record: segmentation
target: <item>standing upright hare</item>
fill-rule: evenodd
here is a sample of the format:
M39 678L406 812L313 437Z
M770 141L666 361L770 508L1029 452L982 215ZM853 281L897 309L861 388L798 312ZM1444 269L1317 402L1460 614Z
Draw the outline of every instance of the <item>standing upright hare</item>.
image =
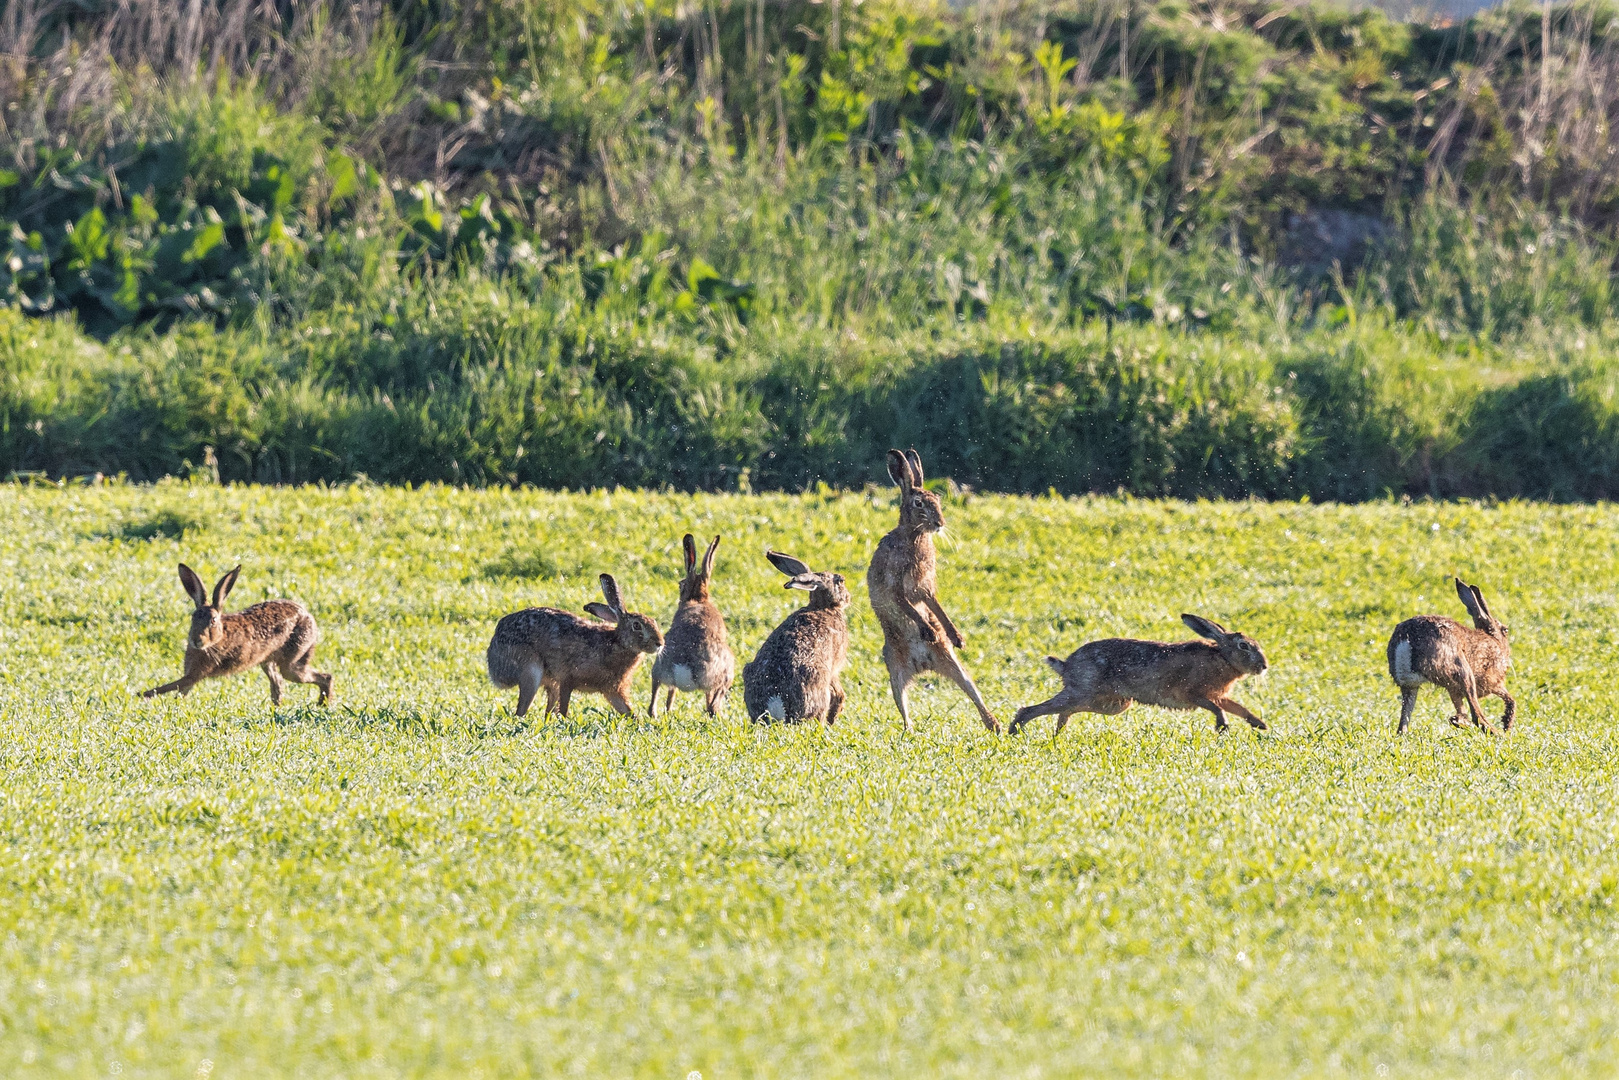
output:
M699 568L694 537L688 533L683 538L685 574L680 587L680 600L669 630L652 666L652 696L648 713L655 717L659 686L668 686L665 705L666 713L671 707L675 691L705 693L707 713L715 716L719 704L728 692L734 677L735 661L729 645L723 616L710 597L710 584L714 560L721 539L717 535L707 549Z
M1478 588L1465 584L1459 577L1455 579L1458 595L1473 619L1475 628L1469 628L1446 616L1424 615L1405 620L1396 627L1386 648L1389 673L1402 692L1402 707L1397 733L1405 733L1416 704L1419 688L1425 682L1434 683L1449 692L1455 712L1449 723L1461 728L1464 703L1475 726L1488 733L1496 733L1481 710L1479 696L1497 696L1505 703L1500 729L1509 731L1515 717L1515 700L1505 689L1505 678L1510 659L1508 627L1491 615Z
M767 558L789 578L784 587L809 591L809 601L775 628L743 671L744 701L750 719L758 723L770 719L790 723L823 718L828 725L834 723L845 698L838 676L847 660L848 630L844 612L851 599L841 574L815 572L799 560L775 551L766 551Z
M629 684L643 654L657 652L664 640L655 622L643 614L625 612L615 580L603 572L598 579L607 604L591 602L584 609L603 621L595 623L566 611L543 607L527 609L506 615L498 623L485 655L490 681L500 689L519 688L516 716L523 717L542 685L547 691L547 712L558 711L566 717L573 691L600 693L619 714L631 714L628 698Z
M1060 733L1072 712L1120 715L1134 702L1173 709L1204 708L1214 714L1217 733L1227 730L1226 711L1236 714L1256 729L1267 730L1266 723L1229 695L1232 686L1244 675L1261 673L1269 666L1258 644L1244 634L1228 632L1214 621L1184 613L1181 620L1206 640L1171 644L1131 639L1107 639L1087 643L1064 660L1049 655L1045 661L1063 678L1063 689L1047 701L1018 710L1010 729L1015 735L1034 717L1057 714L1056 733Z
M237 673L258 665L269 679L272 705L280 705L284 681L319 685L319 704L328 704L332 691L332 676L311 667L312 655L320 636L314 618L302 604L287 600L269 600L252 605L238 613L224 614L224 602L240 573L240 564L216 582L211 601L200 577L183 562L178 569L181 583L194 602L182 678L146 691L141 696L147 698L175 691L185 695L198 681Z
M867 575L868 596L885 638L883 657L889 673L891 689L906 731L913 729L907 703L907 689L918 674L931 671L954 681L972 700L986 729L998 733L1002 730L951 647L961 648L964 640L936 597L936 561L932 535L945 527L939 497L923 488L923 468L915 449L909 451L889 450L887 461L889 474L901 491L899 525L882 538L872 558Z

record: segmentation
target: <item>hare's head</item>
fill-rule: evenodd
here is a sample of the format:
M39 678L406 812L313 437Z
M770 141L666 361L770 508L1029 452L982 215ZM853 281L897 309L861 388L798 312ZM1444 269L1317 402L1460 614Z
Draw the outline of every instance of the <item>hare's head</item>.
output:
M1190 614L1183 614L1181 618L1185 624L1197 634L1215 643L1222 658L1233 668L1247 676L1264 672L1269 664L1256 641L1244 634L1230 632L1211 620Z
M721 539L717 535L708 547L699 566L694 537L688 533L683 539L685 574L680 587L680 603L709 600L709 589L715 555Z
M1508 639L1508 627L1491 615L1479 589L1475 586L1465 584L1458 576L1455 580L1459 597L1473 619L1475 627L1503 641Z
M930 533L940 531L944 526L941 501L938 496L923 487L924 477L919 455L914 449L903 452L893 448L887 454L887 465L890 476L901 490L900 526L914 533Z
M599 578L601 588L607 603L592 602L585 605L584 610L605 622L612 624L617 628L618 642L641 653L655 653L663 646L663 636L655 621L645 615L624 611L617 585L611 575L603 573Z
M241 569L239 565L221 577L214 588L211 600L200 577L186 564L181 563L178 568L180 581L195 605L189 633L189 643L194 648L207 649L217 644L224 636L223 612L225 600L235 583Z
M841 574L814 572L802 561L779 552L767 550L766 556L789 580L784 583L785 588L802 590L810 592L808 607L814 609L842 609L850 603L851 597Z

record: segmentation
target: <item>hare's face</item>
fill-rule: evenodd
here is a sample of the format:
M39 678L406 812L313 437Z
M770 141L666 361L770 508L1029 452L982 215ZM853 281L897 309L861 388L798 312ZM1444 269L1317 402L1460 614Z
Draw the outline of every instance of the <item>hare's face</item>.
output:
M942 530L944 526L941 499L935 494L920 488L914 488L902 498L906 500L902 507L902 519L916 531L932 533Z
M208 607L194 610L189 633L189 643L191 647L205 650L218 644L223 639L223 615L216 609Z
M1260 674L1268 668L1268 662L1258 644L1251 637L1238 633L1231 635L1220 643L1219 647L1222 657L1235 668L1245 674Z
M851 601L851 595L846 587L844 577L840 574L820 574L820 586L817 592L817 598L823 600L828 606L839 608L847 606Z
M655 622L643 615L632 613L626 613L619 622L619 639L641 653L655 653L663 646L663 635Z

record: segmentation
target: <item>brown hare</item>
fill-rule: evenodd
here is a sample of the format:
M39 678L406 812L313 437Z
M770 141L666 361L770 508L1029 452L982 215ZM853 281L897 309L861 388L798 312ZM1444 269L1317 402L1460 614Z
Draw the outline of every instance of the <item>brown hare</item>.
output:
M743 671L744 703L749 716L754 722L779 721L791 723L823 718L829 726L834 723L845 698L838 677L847 660L848 637L845 610L851 599L841 574L816 573L800 560L769 550L765 556L789 578L784 587L809 591L809 601L775 628Z
M970 698L987 730L997 733L1002 729L952 649L963 646L963 637L947 615L936 595L936 561L932 535L945 527L939 497L923 488L924 476L919 456L914 451L889 450L887 464L890 476L901 490L899 525L882 538L872 558L867 575L868 596L885 638L883 657L889 673L891 689L906 731L913 730L907 702L907 688L922 672L934 672L955 682Z
M519 688L516 716L523 717L542 685L547 693L546 713L557 711L566 717L573 691L601 694L619 714L631 714L628 696L630 682L643 654L655 653L663 644L663 637L656 623L644 614L625 612L615 580L604 572L598 580L607 603L591 602L584 609L602 622L592 622L566 611L543 607L527 609L504 616L497 625L485 657L491 682L499 689Z
M1458 595L1475 622L1471 629L1450 618L1431 614L1406 619L1395 628L1387 647L1388 671L1403 695L1398 731L1402 735L1408 727L1422 683L1430 682L1448 691L1454 707L1450 724L1463 728L1462 712L1465 704L1473 724L1486 733L1496 733L1481 710L1479 697L1494 695L1504 702L1501 731L1509 731L1515 717L1515 700L1505 689L1505 678L1510 659L1508 627L1491 615L1478 588L1464 583L1459 577L1455 579Z
M1180 616L1187 626L1207 640L1172 644L1130 639L1107 639L1087 643L1064 660L1049 655L1045 661L1062 677L1064 688L1048 701L1019 709L1010 727L1015 735L1033 718L1055 714L1058 718L1054 734L1061 732L1072 712L1120 715L1134 702L1172 709L1204 708L1213 713L1217 733L1227 730L1226 712L1234 713L1258 730L1267 730L1266 724L1242 704L1228 697L1232 687L1242 676L1264 672L1269 664L1255 641L1240 633L1231 633L1210 620L1189 614Z
M332 676L311 667L313 651L320 637L314 618L302 604L288 600L271 600L257 603L237 613L224 614L224 602L240 573L240 564L218 580L210 600L200 577L183 562L178 568L180 581L195 604L184 659L184 672L180 679L142 692L145 698L176 691L184 695L201 680L231 675L258 665L269 679L272 705L279 705L285 681L319 686L319 704L329 703L332 692Z
M735 664L722 614L710 597L710 585L715 555L721 539L717 535L707 549L699 567L694 537L688 533L683 538L685 574L681 584L679 604L663 645L651 665L652 695L648 713L655 717L657 696L660 686L668 686L664 710L671 708L675 691L704 693L708 715L714 715L733 682Z

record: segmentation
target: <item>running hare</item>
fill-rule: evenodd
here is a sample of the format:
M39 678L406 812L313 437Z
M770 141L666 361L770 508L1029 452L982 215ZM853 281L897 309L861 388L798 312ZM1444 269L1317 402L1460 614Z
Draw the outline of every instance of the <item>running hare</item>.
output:
M932 535L945 527L939 497L923 488L923 468L915 449L909 451L889 450L887 460L888 472L901 491L900 518L897 527L882 538L872 558L867 575L868 596L885 638L883 657L889 673L891 689L906 731L913 729L906 698L909 684L921 673L931 671L954 681L974 703L987 730L998 733L1001 729L951 647L961 648L964 640L936 597L936 561Z
M1464 703L1474 724L1486 733L1496 733L1481 710L1479 696L1498 696L1504 703L1500 729L1509 731L1515 716L1515 700L1505 689L1505 678L1510 659L1507 626L1492 616L1477 586L1465 585L1459 577L1455 579L1458 595L1473 619L1475 628L1469 628L1446 616L1422 615L1404 621L1396 627L1386 648L1390 675L1401 691L1402 703L1398 733L1405 733L1414 710L1420 686L1429 681L1449 692L1455 712L1449 723L1461 728Z
M332 676L311 667L312 655L320 636L314 618L302 604L288 600L271 600L257 603L237 613L224 614L224 602L239 576L240 564L217 581L211 601L199 576L183 562L178 569L180 581L194 604L181 679L144 691L142 697L148 698L175 691L184 695L201 680L235 674L259 665L269 679L272 705L279 705L285 680L319 686L319 704L329 703L332 690Z
M769 636L743 671L745 707L751 720L795 722L823 717L828 725L834 723L845 698L838 677L847 660L848 631L844 612L851 599L841 574L816 573L800 560L769 550L765 556L789 578L784 587L809 591L808 604L789 615Z
M1060 733L1072 712L1118 715L1134 702L1172 709L1206 708L1214 714L1217 733L1227 730L1226 711L1236 714L1256 729L1267 730L1267 725L1242 704L1228 697L1232 687L1242 676L1264 672L1269 664L1255 641L1240 633L1231 633L1210 620L1189 614L1180 616L1187 626L1207 640L1172 644L1129 639L1106 639L1085 644L1064 660L1049 655L1045 661L1062 677L1064 689L1047 701L1019 709L1010 727L1014 735L1035 717L1057 714L1056 733Z
M563 610L541 607L522 610L503 617L497 625L486 655L490 681L499 689L519 688L516 716L524 716L541 686L547 691L547 712L558 711L566 717L572 692L601 693L618 713L629 715L628 687L643 654L656 652L663 644L663 637L655 622L643 614L625 612L615 580L605 572L598 578L607 603L586 603L585 610L603 621L595 623Z
M675 691L702 691L705 695L708 715L715 715L723 698L727 695L734 677L735 661L729 645L723 616L710 597L710 584L714 560L721 539L717 535L707 549L699 568L694 537L688 533L683 538L685 573L680 589L680 600L664 644L652 664L652 696L648 713L655 717L659 686L668 686L665 704L666 713L671 707Z

